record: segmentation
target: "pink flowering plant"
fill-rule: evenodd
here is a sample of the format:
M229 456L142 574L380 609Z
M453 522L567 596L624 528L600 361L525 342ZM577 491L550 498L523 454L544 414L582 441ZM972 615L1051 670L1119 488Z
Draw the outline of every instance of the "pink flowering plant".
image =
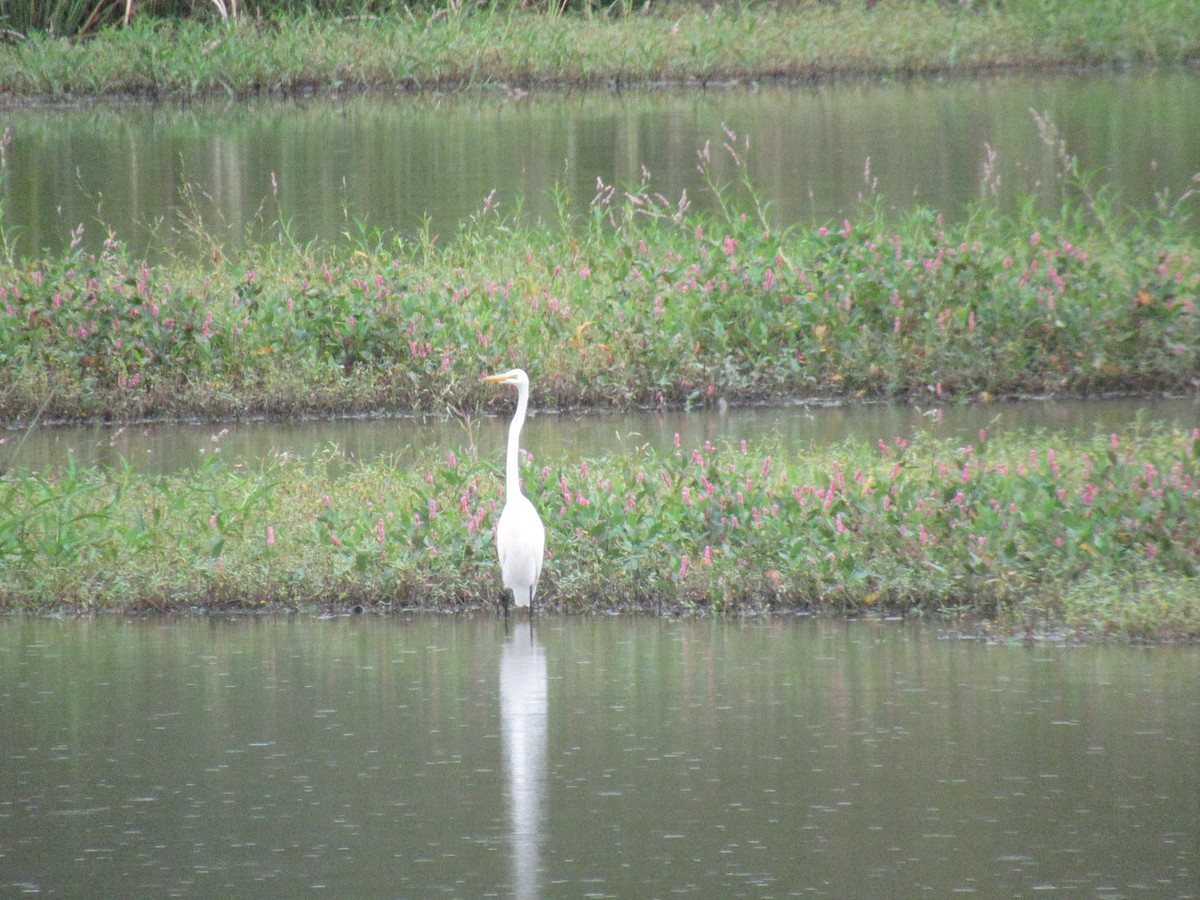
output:
M299 246L292 240L153 265L134 259L115 236L91 253L77 233L58 258L0 260L0 416L9 427L38 421L418 411L467 415L509 399L483 389L480 374L519 364L534 371L535 406L605 408L692 406L811 397L973 400L1008 394L1195 391L1200 370L1200 248L1186 214L1197 199L1191 190L1153 215L1135 214L1063 160L1061 208L1051 216L1031 201L1004 215L988 194L958 222L923 208L893 214L877 196L843 219L820 227L778 227L743 174L749 142L730 133L720 148L703 148L697 162L717 200L713 214L655 192L649 173L625 188L601 183L582 215L563 205L557 222L529 224L486 207L446 240L430 233L411 239L365 227L340 247ZM1088 633L1200 637L1198 435L1187 425L1078 439L995 432L959 447L925 435L822 448L732 443L524 461L523 479L548 528L544 596L553 609L964 611L1026 626L1048 619ZM59 472L0 471L0 608L466 608L499 602L492 530L504 499L497 465L472 447L431 450L414 466L348 464L334 453L270 460L255 469L227 465L216 454L177 476L70 466ZM739 179L727 184L712 172L723 153Z
M1054 393L1193 391L1200 371L1200 247L1188 217L1200 197L1191 189L1153 214L1131 210L1065 159L1060 210L1051 215L1031 199L1006 214L986 191L972 211L955 221L924 207L893 212L879 195L868 196L850 216L822 227L779 226L744 173L751 142L730 133L721 148L704 147L697 160L715 200L714 212L696 212L687 197L667 198L654 190L651 173L624 187L600 183L586 212L563 209L552 223L528 223L487 206L452 235L405 237L364 226L337 246L299 245L291 239L151 265L134 257L111 235L98 252L86 251L77 233L59 258L0 260L0 416L8 426L34 420L249 415L277 417L359 412L473 410L497 400L479 384L480 372L537 358L543 405L600 408L748 402L802 397L957 398ZM728 184L714 173L720 155L739 179Z
M649 609L678 613L756 611L968 613L994 623L1025 627L1053 622L1080 633L1165 637L1200 636L1200 601L1194 589L1200 556L1200 431L1137 428L1075 440L1017 433L984 433L965 447L925 435L816 449L744 441L675 448L667 453L635 448L584 459L525 460L524 485L548 528L542 597L550 610ZM411 466L349 464L336 453L274 459L258 469L228 465L214 455L193 472L151 477L129 469L69 469L54 476L11 472L0 484L0 603L6 609L211 608L472 608L500 602L492 533L504 500L499 466L467 449L431 451Z

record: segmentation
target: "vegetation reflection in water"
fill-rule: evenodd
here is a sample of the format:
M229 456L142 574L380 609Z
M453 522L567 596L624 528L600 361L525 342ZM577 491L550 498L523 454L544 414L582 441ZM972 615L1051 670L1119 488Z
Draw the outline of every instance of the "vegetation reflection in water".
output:
M1190 112L1200 104L1200 82L1193 73L1166 70L1078 75L1010 75L1000 78L830 84L817 89L773 86L697 91L637 91L531 95L515 103L498 94L402 98L362 97L214 104L59 107L6 110L13 129L3 213L20 227L9 236L12 248L28 258L68 246L81 222L85 249L99 253L109 231L128 243L132 252L158 263L178 254L239 251L258 241L273 242L282 224L303 242L336 243L359 223L391 227L410 239L424 230L447 237L478 212L485 199L530 219L555 220L561 199L573 215L586 214L599 177L608 185L635 186L649 170L656 191L675 199L685 192L697 209L711 211L715 204L696 168L696 150L723 138L723 127L754 140L747 173L777 222L819 226L853 213L865 192L879 192L899 207L918 202L959 219L979 197L984 166L991 167L998 207L1012 214L1026 195L1050 213L1058 206L1060 185L1054 155L1030 126L1029 109L1045 112L1070 139L1081 172L1096 173L1131 205L1149 211L1164 192L1172 196L1196 173L1200 124ZM718 155L711 163L739 203L749 201L734 166Z
M730 621L543 617L506 635L496 617L358 617L332 619L0 620L0 752L8 785L4 886L63 893L293 896L319 890L346 895L549 896L564 892L613 897L753 893L886 897L971 890L991 896L1058 890L1123 893L1151 886L1163 896L1188 897L1196 873L1195 761L1200 750L1200 657L1193 648L993 643L954 639L937 629L893 622L840 623L783 618Z
M986 404L926 403L854 403L592 414L536 412L522 439L534 459L563 457L579 448L610 449L647 445L659 451L669 451L677 434L686 447L731 440L772 440L798 448L899 437L912 441L924 433L949 440L970 441L982 428L997 432L1052 432L1070 440L1127 429L1136 423L1182 428L1200 421L1200 405L1196 399L1147 398L1047 399L1029 401L994 401ZM120 468L129 465L146 474L172 474L200 463L207 454L219 453L228 464L256 468L276 455L311 456L332 447L348 459L366 463L390 461L399 466L412 465L429 452L459 450L463 445L502 448L508 423L502 414L463 418L448 416L364 417L296 422L162 423L41 427L0 436L0 471L35 470L51 475L72 462L75 466Z

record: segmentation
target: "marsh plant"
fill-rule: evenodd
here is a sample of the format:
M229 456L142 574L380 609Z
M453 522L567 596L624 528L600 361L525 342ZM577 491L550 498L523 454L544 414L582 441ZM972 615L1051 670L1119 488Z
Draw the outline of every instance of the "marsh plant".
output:
M697 161L716 200L714 213L696 212L685 196L668 198L655 191L651 172L631 186L599 183L589 210L540 223L504 214L488 202L453 235L405 237L361 222L333 247L300 242L281 224L275 241L229 251L210 233L196 239L206 253L152 265L131 256L117 235L108 235L98 253L85 250L79 232L56 259L0 261L0 399L7 424L49 419L312 414L477 408L488 401L477 376L498 367L532 364L517 348L536 354L540 405L599 408L706 404L814 397L946 399L1028 394L1195 390L1200 364L1200 250L1190 218L1199 199L1189 184L1153 214L1134 212L1063 152L1058 210L1050 216L1031 201L1003 213L984 175L981 197L968 214L954 221L924 207L894 212L873 186L847 218L817 228L779 225L745 173L753 142L729 133L722 145L700 148Z
M633 446L587 458L524 459L523 480L547 527L546 602L557 610L644 609L680 613L784 610L851 612L965 612L1018 623L1054 622L1092 633L1200 636L1195 579L1200 560L1200 431L1135 428L1075 441L984 429L969 444L951 443L926 435L816 448L733 440L657 451ZM307 458L277 457L257 467L233 466L211 453L190 472L154 477L120 469L67 467L56 475L14 472L0 480L0 605L9 609L411 608L469 609L499 604L492 532L504 500L498 460L476 460L469 449L431 451L410 466L348 464L333 451Z
M1198 247L1187 217L1196 198L1185 189L1152 216L1134 215L1062 153L1060 209L1048 216L1029 202L1004 215L985 176L978 205L957 222L923 208L893 214L872 187L852 216L818 228L780 227L743 173L754 142L730 132L720 146L701 147L696 161L718 201L712 214L656 192L650 172L634 185L599 184L587 213L531 224L486 203L447 240L426 232L410 240L363 224L341 247L299 243L281 226L278 242L155 265L134 259L114 234L93 254L76 234L60 257L0 264L0 394L8 421L418 410L470 415L494 400L479 375L518 364L532 369L535 405L633 408L824 396L981 400L1000 394L1193 389L1200 362ZM1197 637L1198 434L1191 426L1063 439L985 431L964 447L925 436L822 448L736 442L656 451L623 446L590 458L526 459L524 484L548 526L544 595L557 609L967 611L1028 624L1047 618L1088 632ZM335 452L239 468L212 453L190 472L153 478L128 467L5 472L0 480L0 604L7 608L470 608L499 602L491 531L503 502L498 464L470 448L431 450L417 465L346 465Z

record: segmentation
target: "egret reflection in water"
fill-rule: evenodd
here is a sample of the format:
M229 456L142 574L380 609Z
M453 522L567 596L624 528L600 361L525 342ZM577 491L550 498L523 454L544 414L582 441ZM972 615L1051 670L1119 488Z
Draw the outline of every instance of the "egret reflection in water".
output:
M508 778L513 895L519 898L534 898L539 896L540 855L543 836L543 812L546 784L545 769L548 731L547 670L544 650L532 623L520 625L506 635L501 655L499 672L503 742Z

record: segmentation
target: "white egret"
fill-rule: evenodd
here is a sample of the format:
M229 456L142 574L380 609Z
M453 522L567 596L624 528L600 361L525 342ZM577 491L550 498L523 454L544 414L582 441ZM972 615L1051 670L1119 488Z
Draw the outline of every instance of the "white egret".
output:
M484 381L516 385L518 393L517 406L509 429L506 460L505 503L496 529L496 541L504 588L511 590L516 607L528 606L532 616L534 595L542 567L545 543L545 530L539 515L532 503L521 491L518 466L520 433L526 417L530 383L526 371L513 369L501 374L486 376ZM503 601L504 614L507 618L508 602L506 595Z

